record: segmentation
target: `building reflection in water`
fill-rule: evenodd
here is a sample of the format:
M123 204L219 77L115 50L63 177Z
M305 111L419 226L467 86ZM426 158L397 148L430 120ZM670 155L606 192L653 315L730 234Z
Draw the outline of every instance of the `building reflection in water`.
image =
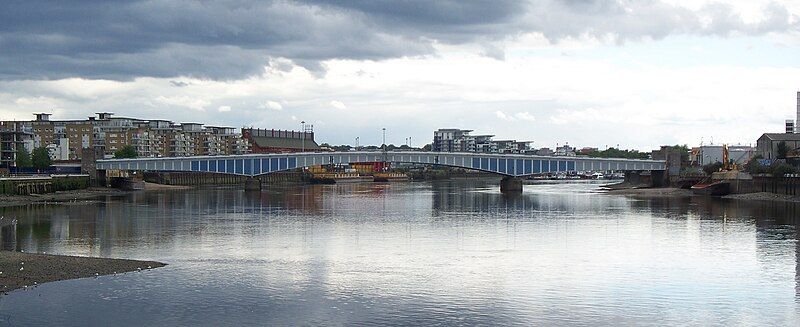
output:
M32 205L14 208L0 208L0 213L7 222L17 218L17 224L3 223L0 235L2 249L112 257L130 255L137 246L152 247L162 251L206 237L223 235L229 238L256 233L270 226L272 221L291 221L300 224L343 219L339 215L347 216L349 225L378 220L382 222L396 222L418 218L419 228L434 227L441 223L457 222L470 223L486 221L505 226L515 233L517 223L563 217L579 222L583 219L622 219L640 214L655 219L651 223L655 229L661 220L675 223L669 228L680 228L702 241L730 237L731 242L751 243L756 260L769 270L775 256L795 262L795 296L800 301L800 241L800 229L796 228L800 206L794 202L742 201L698 197L676 198L633 199L619 196L600 196L593 194L595 186L565 189L559 185L528 187L522 195L508 196L499 193L496 180L453 180L425 183L384 184L364 183L329 185L276 186L266 188L261 192L247 192L236 189L203 189L184 191L139 192L119 197L106 197L97 203L64 205ZM551 221L544 224L562 224L563 230L574 226L562 221ZM231 230L226 234L221 234L220 230Z

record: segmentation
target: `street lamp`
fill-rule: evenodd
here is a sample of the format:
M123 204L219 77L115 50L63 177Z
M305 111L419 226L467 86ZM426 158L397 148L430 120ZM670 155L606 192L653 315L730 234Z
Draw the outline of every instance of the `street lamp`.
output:
M305 136L305 121L301 121L301 145L301 152L304 152L305 150L304 144Z
M386 149L386 141L385 137L386 133L386 128L384 128L386 127L382 128L383 136L383 147L385 151Z

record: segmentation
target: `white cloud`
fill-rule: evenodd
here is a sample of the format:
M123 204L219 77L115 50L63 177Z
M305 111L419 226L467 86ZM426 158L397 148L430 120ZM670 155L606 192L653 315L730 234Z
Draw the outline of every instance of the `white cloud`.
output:
M232 108L229 106L220 106L218 109L219 112L230 112Z
M518 119L527 121L532 122L536 121L536 118L528 112L519 112L515 114L515 117Z
M338 109L342 110L347 108L345 104L343 102L335 100L334 100L330 102L330 105L335 108Z
M169 97L163 96L159 96L155 98L155 101L162 104L174 106L178 106L193 109L199 111L205 111L206 106L210 105L209 101L204 99L186 96L173 96Z
M283 110L283 105L282 107L281 103L274 101L267 101L261 105L260 108L264 109L268 109L272 110L279 111Z
M516 119L513 117L508 115L503 112L498 110L499 111L495 111L495 113L496 117L502 120L509 121L513 121Z

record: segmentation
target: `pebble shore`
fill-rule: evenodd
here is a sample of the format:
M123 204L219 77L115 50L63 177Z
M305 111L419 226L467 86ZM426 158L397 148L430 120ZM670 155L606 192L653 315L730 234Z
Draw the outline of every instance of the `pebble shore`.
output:
M14 290L38 285L43 283L62 280L81 278L115 274L157 268L167 265L160 262L102 258L68 256L7 251L0 251L0 293L4 294Z

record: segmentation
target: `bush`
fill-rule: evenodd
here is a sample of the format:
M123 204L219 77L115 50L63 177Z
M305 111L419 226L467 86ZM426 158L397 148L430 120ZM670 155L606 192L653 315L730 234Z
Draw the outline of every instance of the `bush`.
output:
M784 163L774 163L773 165L769 167L769 170L771 174L775 177L783 177L787 174L792 174L797 172L797 170L794 166Z
M128 145L126 145L114 153L114 158L120 159L129 158L136 158L138 157L138 153L136 149L132 146Z
M762 165L758 160L764 158L760 155L756 155L747 162L743 167L745 171L751 174L761 174L769 172L769 167Z
M710 175L715 172L720 171L720 170L723 166L724 165L720 162L716 162L716 163L707 164L702 167L703 171L708 175Z

